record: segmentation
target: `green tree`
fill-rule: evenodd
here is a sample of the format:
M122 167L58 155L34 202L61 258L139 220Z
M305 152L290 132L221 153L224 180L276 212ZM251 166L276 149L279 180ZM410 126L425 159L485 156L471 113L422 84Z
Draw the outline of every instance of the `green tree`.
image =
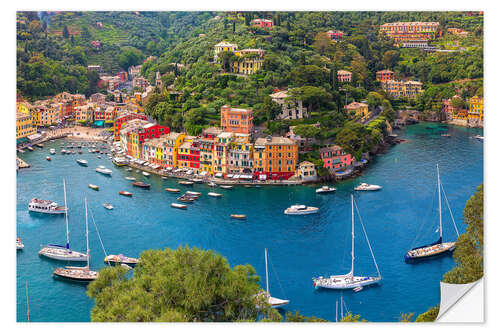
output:
M273 120L282 112L282 108L279 104L272 100L273 99L269 96L265 96L262 104L261 109L265 111L267 115L267 119L269 120Z
M327 52L331 52L332 50L333 44L329 36L324 32L318 32L315 37L314 40L313 46L316 51L321 55L323 55Z
M362 319L360 315L354 315L350 312L340 321L343 322L368 322L364 319Z
M293 313L289 311L288 310L285 317L287 322L328 322L328 321L320 318L314 317L316 316L309 317L302 315L297 311Z
M62 31L62 34L63 38L67 39L68 37L69 39L69 31L67 26L65 24Z
M421 314L417 317L416 322L432 322L436 320L438 313L439 315L439 310L440 306L438 304L437 306L429 308L429 310Z
M123 47L119 56L118 62L120 67L125 70L128 70L129 67L137 65L143 62L144 58L144 56L142 52L136 48L135 47L127 46L128 47Z
M253 267L247 264L231 268L225 258L212 251L206 251L185 246L174 250L166 248L165 250L147 250L141 254L139 263L135 269L132 277L126 278L126 270L120 267L110 267L100 270L99 277L88 286L87 294L96 302L91 312L91 320L95 322L115 321L120 322L147 322L158 321L162 322L179 321L193 322L256 321L260 312L267 320L281 320L281 316L264 301L263 297L254 297L260 291L259 280Z

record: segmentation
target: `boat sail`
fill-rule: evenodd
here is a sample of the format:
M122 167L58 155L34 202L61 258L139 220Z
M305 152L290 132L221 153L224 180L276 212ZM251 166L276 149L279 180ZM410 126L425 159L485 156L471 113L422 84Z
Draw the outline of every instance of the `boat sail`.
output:
M268 262L267 247L265 250L265 255L266 275L266 291L261 293L266 299L269 305L273 308L278 308L288 304L291 301L272 297L269 291L269 286L268 269L268 265L267 260Z
M64 196L65 206L66 236L66 246L60 245L50 244L44 247L39 251L39 255L47 257L55 260L72 261L87 261L87 255L76 251L71 251L69 243L69 234L68 215L68 211L66 199L66 191L65 180L63 180Z
M445 193L440 180L439 165L437 165L438 198L439 222L439 228L440 236L438 240L432 243L425 245L413 248L406 253L404 257L405 262L409 263L415 261L419 259L426 259L453 252L455 248L455 242L447 242L443 243L442 240L443 236L442 231L442 207L441 190L443 190L450 214L452 220L457 234L458 239L459 234Z
M372 277L370 276L354 276L354 261L355 257L354 242L354 199L352 194L351 196L351 213L352 217L351 222L352 235L351 248L351 271L344 275L335 275L325 278L321 276L313 279L315 289L323 288L332 289L353 289L360 290L362 287L379 283L382 278L377 264L369 241L360 217L360 220L375 266L377 270L377 276Z
M86 230L86 244L87 248L86 255L87 266L83 267L66 266L65 268L56 268L53 273L55 277L56 276L71 280L85 282L89 282L95 280L98 276L98 272L90 270L90 253L88 237L88 225L87 204L87 200L85 197L85 208Z

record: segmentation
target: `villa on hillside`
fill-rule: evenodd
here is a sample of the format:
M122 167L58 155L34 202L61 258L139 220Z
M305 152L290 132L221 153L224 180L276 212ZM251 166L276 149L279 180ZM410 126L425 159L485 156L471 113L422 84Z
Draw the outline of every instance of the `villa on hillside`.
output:
M296 100L290 99L290 95L288 95L288 91L279 91L270 95L273 101L279 104L282 108L282 113L277 116L278 119L301 119L307 117L307 108L304 107L301 100Z

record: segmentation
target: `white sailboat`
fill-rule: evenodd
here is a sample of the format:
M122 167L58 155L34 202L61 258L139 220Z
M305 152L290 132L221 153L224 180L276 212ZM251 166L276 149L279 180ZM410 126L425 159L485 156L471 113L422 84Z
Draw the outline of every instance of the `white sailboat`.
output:
M63 179L64 195L65 206L66 236L66 246L60 245L50 244L44 247L39 251L39 255L47 257L55 260L72 261L87 261L87 255L76 251L72 251L69 246L69 236L68 213L66 198L66 189L65 182Z
M85 197L85 207L86 229L86 244L87 248L86 255L87 266L83 267L66 266L65 268L58 268L54 270L53 275L64 278L70 280L84 282L89 282L95 280L98 276L98 272L90 270L90 253L88 237L88 225L87 204L87 200Z
M268 267L267 258L268 258L267 251L267 247L265 250L265 256L266 276L266 291L261 293L266 297L267 301L272 308L278 308L288 304L291 301L272 297L269 291Z
M315 288L317 289L321 288L334 289L355 289L360 290L358 288L373 284L376 284L380 282L382 278L377 264L369 241L365 230L360 218L360 221L363 227L363 229L377 272L377 276L372 277L370 276L354 276L354 269L355 254L354 245L354 199L352 194L351 196L351 213L352 217L351 222L352 233L351 250L351 269L346 275L334 275L325 278L321 276L313 279Z
M429 244L413 248L406 253L404 257L405 262L413 262L419 259L426 259L438 256L444 254L453 252L455 248L455 242L447 242L443 243L442 240L443 235L442 232L442 219L441 190L443 190L450 214L452 220L458 237L459 233L457 228L448 202L443 188L440 180L439 167L437 164L438 200L439 220L439 227L440 237L436 242Z

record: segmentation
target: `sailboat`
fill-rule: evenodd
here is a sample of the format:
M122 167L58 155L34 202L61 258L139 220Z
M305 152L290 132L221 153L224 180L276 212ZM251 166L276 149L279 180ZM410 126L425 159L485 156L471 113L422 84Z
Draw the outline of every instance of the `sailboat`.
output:
M413 248L406 253L404 257L405 262L409 263L419 259L426 259L453 252L455 248L455 242L447 242L443 243L442 240L443 235L442 232L442 212L441 195L442 185L440 180L439 167L437 164L438 199L439 215L439 227L440 237L436 242L429 244ZM443 187L443 192L445 195L446 202L457 234L457 239L459 234L447 199Z
M87 200L85 197L85 208L86 230L86 241L87 249L86 256L87 266L83 267L66 266L65 268L56 268L53 273L55 277L56 276L75 281L88 282L95 280L98 276L98 272L90 270L90 253L88 237L88 225L87 204Z
M344 307L346 310L346 312L348 312L344 301L343 300L343 296L341 293L340 302L340 320L341 322L344 318ZM339 322L338 313L339 315L339 302L337 299L336 304L336 322Z
M57 260L70 261L87 261L87 255L76 251L72 251L69 246L69 234L68 215L68 211L66 199L66 191L65 180L63 180L64 194L64 199L65 203L64 207L66 207L65 211L66 231L66 246L60 245L50 244L44 247L39 251L39 255L47 257L53 259Z
M259 295L263 295L268 303L272 308L278 308L288 304L291 301L272 297L269 291L268 267L267 258L268 258L267 251L267 247L265 250L265 255L266 275L266 291L264 291Z
M313 279L315 288L317 289L321 288L334 289L355 289L359 291L365 286L379 283L382 278L377 264L369 241L364 227L360 218L363 229L377 272L377 276L372 277L370 276L354 276L354 261L355 257L354 244L354 199L352 194L351 196L351 213L352 217L351 222L352 233L351 252L351 271L344 275L335 275L325 278L321 276Z

